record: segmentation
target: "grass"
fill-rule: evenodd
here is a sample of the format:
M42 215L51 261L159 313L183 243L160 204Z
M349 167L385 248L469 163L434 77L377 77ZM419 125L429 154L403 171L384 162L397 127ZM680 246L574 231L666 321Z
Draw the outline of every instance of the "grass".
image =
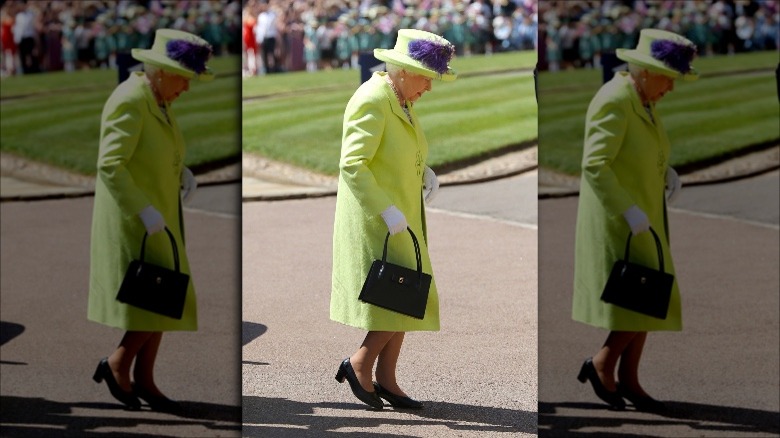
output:
M697 59L694 63L701 76L697 82L677 82L674 91L658 103L658 110L662 117L672 144L671 166L684 167L736 154L754 145L779 140L780 133L775 72L777 55L774 51ZM539 112L539 162L541 166L573 175L579 175L586 110L590 100L601 85L601 70L581 70L566 72L539 74L540 107Z
M354 70L331 70L314 73L297 72L280 75L272 75L254 78L244 81L242 94L245 99L284 93L296 93L318 91L325 89L348 89L353 91L359 83L359 73ZM489 72L525 69L532 69L536 62L536 53L531 51L496 54L490 57L481 56L457 57L452 61L452 66L461 77Z
M0 114L0 150L83 174L94 176L98 150L101 111L106 100L116 86L117 74L111 70L95 70L70 74L61 72L7 78L2 80ZM210 163L238 160L240 156L240 57L232 56L213 59L209 64L219 74L214 81L206 83L192 83L191 89L173 104L187 145L186 165L193 167L204 166Z
M530 68L535 64L535 52L516 53L456 59L453 65L461 77L452 83L434 82L433 91L420 100L416 107L430 147L428 164L435 169L485 156L497 150L535 140L537 136L537 112L531 73L517 71ZM245 80L243 112L243 150L332 175L337 174L340 153L343 112L347 102L359 84L359 73L355 71L332 71L313 73L296 73Z

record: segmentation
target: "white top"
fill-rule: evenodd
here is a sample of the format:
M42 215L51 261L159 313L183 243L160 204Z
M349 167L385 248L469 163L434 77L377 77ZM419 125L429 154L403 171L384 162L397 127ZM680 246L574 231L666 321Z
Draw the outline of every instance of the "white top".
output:
M272 38L276 38L278 35L276 24L276 13L271 10L269 10L259 14L257 22L255 26L255 33L257 42L261 44L264 39Z

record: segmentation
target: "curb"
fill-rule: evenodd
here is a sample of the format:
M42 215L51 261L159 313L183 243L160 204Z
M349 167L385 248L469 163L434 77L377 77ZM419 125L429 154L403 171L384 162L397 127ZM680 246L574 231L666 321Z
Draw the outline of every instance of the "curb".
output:
M747 153L741 156L728 158L712 165L680 174L683 187L687 187L716 184L739 180L771 172L780 168L780 144L776 144L765 149ZM539 172L539 199L548 199L578 196L579 192L579 177L557 173L542 167Z
M278 201L333 196L337 193L338 177L319 174L305 169L271 160L261 156L249 153L244 153L242 162L244 178L242 201ZM481 183L509 177L537 169L537 149L534 145L518 150L512 150L467 166L438 175L440 186L450 186ZM275 190L267 190L263 193L252 187L253 184L274 186ZM284 187L289 188L285 193Z
M240 163L233 163L195 175L200 187L237 183L242 183L242 201L280 201L334 196L337 191L337 177L323 175L245 152ZM1 194L0 202L36 201L94 196L94 178L69 172L58 168L5 153L0 156L4 190L10 184L20 184ZM463 168L440 174L439 179L441 187L483 183L513 176L538 169L539 183L538 199L546 199L579 196L579 177L561 174L537 165L537 146L510 151ZM684 186L693 186L722 183L752 177L780 169L780 145L776 144L762 150L749 152L739 157L731 157L707 167L696 169L680 175Z
M3 192L0 196L0 202L51 200L94 196L95 177L82 175L53 166L6 153L0 153L0 173L3 179ZM197 172L198 168L207 170L195 176L199 187L241 182L240 163L235 160L232 164L228 160L218 168L212 165L194 166ZM8 191L8 185L12 186Z

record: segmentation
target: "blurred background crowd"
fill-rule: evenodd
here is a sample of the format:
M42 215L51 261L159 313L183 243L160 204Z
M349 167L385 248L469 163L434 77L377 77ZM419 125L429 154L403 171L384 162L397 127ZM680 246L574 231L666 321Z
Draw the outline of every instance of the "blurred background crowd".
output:
M241 50L239 31L241 24L241 2L237 0L135 0L98 1L94 0L48 1L5 0L0 6L2 59L2 76L41 72L98 68L114 68L130 55L130 48L150 48L157 28L174 28L197 34L211 43L217 56L225 53L240 54Z
M376 48L393 48L398 29L413 28L429 31L443 36L455 45L457 55L484 54L513 50L534 50L537 42L537 0L246 0L243 11L244 76L287 71L356 68L360 53L370 53Z
M758 50L777 50L780 45L780 0L341 0L97 0L45 1L1 0L0 5L1 36L0 73L4 76L50 71L116 67L129 57L130 48L150 48L156 28L168 27L196 33L213 44L215 55L243 53L243 76L289 71L358 68L359 53L371 53L374 48L392 48L399 28L417 28L440 34L453 43L459 56L517 50L539 50L539 69L553 71L566 68L599 67L602 56L613 53L616 48L634 48L641 28L656 27L685 35L697 45L700 56Z
M601 55L614 53L616 48L635 48L640 29L651 27L668 30L685 36L697 45L697 55L727 54L758 50L777 50L780 45L780 2L776 0L609 0L596 1L570 0L556 1L542 0L539 6L540 21L539 32L539 68L554 71L559 69L583 67L600 67Z

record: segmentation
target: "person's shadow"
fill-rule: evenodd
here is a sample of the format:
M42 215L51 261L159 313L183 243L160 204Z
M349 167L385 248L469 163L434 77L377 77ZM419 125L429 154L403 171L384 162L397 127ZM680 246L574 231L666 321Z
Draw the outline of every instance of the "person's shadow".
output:
M381 414L371 417L347 415L343 416L332 415L332 410L360 411L369 410L365 405L358 403L340 403L334 402L308 403L279 398L270 398L254 396L243 396L243 434L247 437L271 436L275 437L342 437L346 436L401 437L409 435L390 434L366 431L366 429L377 428L383 425L408 426L444 426L455 431L468 431L522 433L537 434L537 423L536 412L526 412L517 410L439 402L426 401L424 410L398 410L407 414L404 418L393 417L383 418ZM317 415L317 409L330 409L331 413L324 415ZM360 428L355 432L344 432L350 428ZM393 408L385 407L389 411Z
M665 402L667 412L655 415L654 419L648 419L644 414L641 418L632 416L631 411L619 412L607 417L562 415L556 414L557 409L605 410L604 404L567 402L553 403L539 401L539 437L546 437L649 437L646 433L631 434L617 428L632 424L643 427L655 425L661 426L686 427L691 428L691 435L706 436L708 430L716 430L722 433L732 431L737 435L746 436L780 433L780 412L682 402Z
M1 346L22 334L25 330L25 327L23 325L11 322L5 321L0 321L0 346ZM26 363L20 362L6 361L0 360L0 364L13 365L27 365Z
M242 348L264 334L269 329L265 325L258 323L247 321L242 321ZM261 362L242 360L242 364L255 365L270 365L266 362Z
M178 437L177 427L190 428L202 427L214 431L213 436L240 436L241 424L241 407L233 406L197 402L180 401L183 412L179 415L153 413L146 417L136 412L125 411L118 403L99 403L93 402L65 403L48 400L42 398L10 396L2 395L0 401L2 408L2 435L10 437L81 437L86 438L111 436L158 437L163 433Z

